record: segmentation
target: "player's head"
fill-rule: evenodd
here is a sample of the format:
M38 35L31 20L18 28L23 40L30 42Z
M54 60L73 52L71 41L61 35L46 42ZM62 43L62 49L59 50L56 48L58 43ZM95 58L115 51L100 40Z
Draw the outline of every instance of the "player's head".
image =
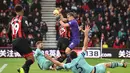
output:
M70 54L70 57L73 61L73 59L77 58L77 53L74 51L73 50Z
M41 41L37 41L36 43L36 47L40 49L43 49L43 42Z
M74 19L75 18L75 14L73 12L69 12L68 14L67 12L67 17L68 21L70 21Z
M24 11L22 6L20 4L16 4L18 5L15 5L15 10L16 14L22 14L23 16Z

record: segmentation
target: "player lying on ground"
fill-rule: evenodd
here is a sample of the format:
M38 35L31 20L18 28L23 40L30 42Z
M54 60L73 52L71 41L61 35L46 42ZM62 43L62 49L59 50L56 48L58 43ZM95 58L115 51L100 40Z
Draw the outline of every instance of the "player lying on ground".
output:
M60 66L64 67L66 69L70 69L74 72L72 73L105 73L106 72L106 68L109 68L122 67L126 68L127 66L126 62L122 61L121 63L117 62L102 63L98 64L94 66L88 64L85 59L86 50L88 49L88 33L90 29L90 28L88 25L85 30L85 34L84 32L85 36L84 41L84 45L82 49L82 53L77 56L77 53L74 51L73 50L70 54L71 61L72 59L71 63L63 64L65 63L60 63L60 62L53 59L47 55L46 54L47 58L48 59L57 65Z
M24 10L22 6L18 4L16 5L15 6L15 11L17 15L14 17L12 19L9 25L8 35L11 42L12 39L13 50L15 50L20 53L20 55L24 57L26 60L26 61L22 67L18 69L18 72L21 73L29 73L29 69L32 64L33 64L34 60L32 49L30 47L27 39L26 38L28 34L28 29L27 25L28 27L28 22L26 17L22 15L24 15Z
M39 67L41 70L45 70L52 69L51 67L53 64L49 59L48 61L41 50L42 48L43 50L43 42L42 41L38 41L36 44L36 48L37 46L34 56L37 62Z

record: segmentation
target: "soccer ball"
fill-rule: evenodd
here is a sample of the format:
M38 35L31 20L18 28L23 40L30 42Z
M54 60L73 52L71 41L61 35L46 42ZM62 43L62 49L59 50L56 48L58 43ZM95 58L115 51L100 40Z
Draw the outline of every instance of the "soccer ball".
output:
M58 14L59 16L59 12L56 8L53 12L53 15L57 16Z

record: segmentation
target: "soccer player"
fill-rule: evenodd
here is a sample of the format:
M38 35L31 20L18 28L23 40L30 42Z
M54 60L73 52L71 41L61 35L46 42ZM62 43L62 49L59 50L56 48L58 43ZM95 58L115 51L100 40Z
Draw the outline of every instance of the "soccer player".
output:
M61 55L57 60L61 62L62 62L66 59L66 55L65 50L69 45L69 41L70 35L69 27L67 27L59 26L59 34L60 36L58 40L57 46L59 50Z
M43 50L43 42L42 41L38 41L36 44L36 48L37 46L34 56L37 62L40 69L43 70L47 70L52 68L50 67L54 64L49 60L48 61L41 50L42 48Z
M8 35L10 40L11 42L12 40L13 49L20 53L20 55L24 57L26 60L25 64L20 68L18 70L19 73L29 73L29 69L31 64L33 64L34 60L32 49L30 47L27 39L26 38L26 37L28 33L28 27L27 29L28 23L27 19L24 15L23 17L24 14L24 11L22 6L18 4L18 5L15 6L15 11L17 15L15 16L17 17L13 17L9 25Z
M85 30L85 32L84 45L82 49L82 53L78 55L77 54L75 51L73 51L70 53L70 57L72 61L70 62L72 63L63 64L65 63L60 63L60 62L53 59L47 55L47 58L51 61L59 66L61 66L65 68L66 69L70 69L74 72L72 73L105 73L107 67L108 68L122 67L126 68L127 67L127 63L123 61L121 63L117 62L102 63L98 64L94 66L88 64L85 59L84 60L86 53L86 51L88 48L87 44L88 46L88 33L90 29L90 28L88 25Z
M70 22L66 23L64 23L61 19L60 22L61 26L66 27L70 27L70 34L71 32L70 39L70 43L68 47L66 48L65 52L68 56L67 59L68 57L67 61L70 62L69 59L69 55L72 49L74 49L78 44L79 46L80 40L80 36L79 27L77 22L75 18L75 14L72 12L68 13L67 14L67 20Z

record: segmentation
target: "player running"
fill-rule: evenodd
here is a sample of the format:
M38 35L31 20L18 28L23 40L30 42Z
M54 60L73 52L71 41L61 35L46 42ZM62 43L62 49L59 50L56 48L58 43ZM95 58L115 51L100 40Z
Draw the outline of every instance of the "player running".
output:
M70 27L70 34L71 32L70 37L70 43L68 47L66 48L65 52L68 56L70 54L71 50L75 48L75 47L79 45L80 41L80 36L79 27L77 22L75 18L75 14L72 12L68 13L67 14L67 20L70 22L66 23L65 23L61 20L60 19L60 24L64 27ZM67 57L68 59L68 63L69 61L69 56Z
M73 50L70 54L70 58L72 59L71 63L63 64L65 63L60 63L60 62L53 59L47 55L47 58L51 61L59 66L61 66L65 68L66 69L70 69L74 72L72 73L105 73L107 67L108 68L122 67L126 68L127 66L126 62L122 61L121 63L117 62L102 63L98 64L94 66L88 64L85 59L84 60L86 53L87 48L88 50L88 33L90 29L90 28L88 25L85 30L85 32L84 45L82 49L82 53L77 56L77 53L74 51Z
M24 57L26 60L25 64L20 68L18 70L19 73L29 73L29 69L31 65L32 63L33 65L34 59L32 49L30 47L27 39L26 38L26 37L28 33L28 27L27 29L28 23L27 19L24 15L23 17L24 13L24 11L21 5L20 6L19 4L15 6L15 11L17 15L15 16L17 17L12 18L11 22L9 26L8 36L9 36L10 41L12 41L13 49L20 53L20 55Z
M41 50L42 48L43 50L43 42L42 41L38 41L36 44L36 48L37 46L34 56L37 62L39 67L41 70L45 70L52 69L51 67L53 64L49 59L48 61Z

